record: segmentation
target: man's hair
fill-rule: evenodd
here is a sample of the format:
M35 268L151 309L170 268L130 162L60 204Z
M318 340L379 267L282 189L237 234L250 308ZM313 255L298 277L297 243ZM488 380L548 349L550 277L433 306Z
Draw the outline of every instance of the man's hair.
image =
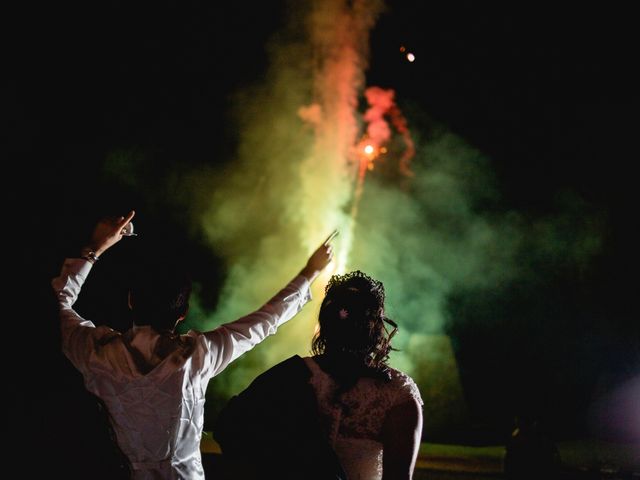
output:
M187 272L178 266L163 262L148 262L138 266L130 287L130 292L134 321L135 325L149 325L158 332L168 331L172 332L179 317L186 315L188 308L192 285L191 279Z

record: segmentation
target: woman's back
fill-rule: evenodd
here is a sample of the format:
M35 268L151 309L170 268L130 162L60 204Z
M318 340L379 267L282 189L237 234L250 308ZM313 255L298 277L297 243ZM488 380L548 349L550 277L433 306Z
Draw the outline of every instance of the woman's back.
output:
M352 387L336 397L336 392L339 387L334 378L323 370L317 362L318 357L305 357L305 361L312 373L310 381L316 394L320 415L330 442L337 454L347 474L349 479L381 479L383 471L383 455L385 440L385 420L392 409L407 403L415 403L422 406L422 399L415 383L408 375L388 367L389 378L360 377Z

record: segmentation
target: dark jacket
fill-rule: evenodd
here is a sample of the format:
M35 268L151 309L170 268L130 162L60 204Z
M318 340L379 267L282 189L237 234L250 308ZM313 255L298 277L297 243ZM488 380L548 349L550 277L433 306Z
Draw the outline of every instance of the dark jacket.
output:
M276 365L259 376L243 391L232 398L220 413L213 427L213 436L222 448L225 477L244 480L274 478L283 479L334 480L346 480L346 476L320 425L316 397L309 380L311 373L302 358L296 355Z

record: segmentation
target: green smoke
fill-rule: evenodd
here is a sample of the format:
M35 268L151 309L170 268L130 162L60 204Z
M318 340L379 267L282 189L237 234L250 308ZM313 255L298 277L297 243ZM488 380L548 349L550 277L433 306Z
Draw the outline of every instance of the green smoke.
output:
M415 110L407 116L416 151L411 167L415 176L401 187L387 167L368 172L355 224L349 216L353 194L355 166L349 153L363 129L357 108L365 87L368 34L383 6L378 2L331 1L292 5L290 27L276 35L269 45L271 64L263 80L235 94L232 124L237 128L239 143L235 157L223 167L202 166L179 171L169 170L151 187L141 173L147 157L133 152L115 152L106 166L124 182L134 182L144 196L158 200L169 190L188 222L187 231L205 239L210 248L224 259L227 273L215 311L208 311L199 295L195 294L187 326L204 331L239 317L260 306L302 268L309 253L336 227L342 230L335 247L348 252L347 269L360 269L384 282L387 293L387 314L401 325L391 363L414 377L433 408L459 417L464 415L461 388L451 349L442 335L448 324L458 321L448 314L447 299L459 292L496 289L538 275L535 267L542 259L585 267L600 247L601 225L577 196L570 194L559 200L558 213L533 219L503 207L489 158L443 127L419 131L411 126L427 115ZM259 373L292 354L308 355L325 278L314 284L314 300L300 315L230 367L210 384L209 395L220 401L241 390ZM214 411L220 402L209 402Z

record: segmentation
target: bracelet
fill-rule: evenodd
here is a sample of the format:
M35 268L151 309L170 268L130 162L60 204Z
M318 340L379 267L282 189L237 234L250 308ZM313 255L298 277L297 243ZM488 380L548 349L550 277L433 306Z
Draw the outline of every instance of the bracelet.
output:
M99 258L99 257L93 250L88 247L87 247L82 250L81 254L81 258L82 258L92 263L98 262Z

